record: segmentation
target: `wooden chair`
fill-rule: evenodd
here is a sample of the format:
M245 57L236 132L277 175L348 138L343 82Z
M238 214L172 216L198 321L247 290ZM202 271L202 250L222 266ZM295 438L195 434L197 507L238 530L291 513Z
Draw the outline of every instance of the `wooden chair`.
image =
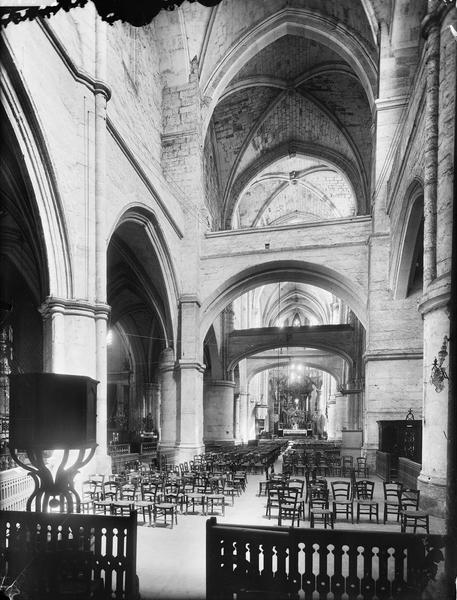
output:
M413 533L416 533L417 528L424 528L427 534L429 531L429 516L427 512L420 510L416 510L411 508L409 509L400 511L401 525L401 531L405 533L408 527L413 527Z
M429 515L425 511L419 510L420 490L412 489L403 489L401 493L400 502L401 507L400 509L401 531L405 532L408 527L412 527L415 534L418 528L424 528L428 534L429 532Z
M153 524L152 523L152 517L154 504L155 504L158 492L160 489L160 485L148 484L142 484L140 490L141 488L141 495L140 499L136 499L135 504L135 508L143 515L143 521L146 525L146 518L147 516L149 525Z
M357 508L357 523L358 523L362 514L367 514L371 522L373 516L376 517L377 524L379 521L379 505L377 501L373 499L375 484L373 481L367 480L358 480L355 485Z
M163 492L157 495L156 500L153 507L153 522L155 526L158 520L162 518L165 526L167 526L168 518L170 518L170 524L173 529L173 523L177 524L177 505L173 502L167 502L163 496Z
M309 501L309 513L310 527L313 529L316 523L322 523L326 529L329 525L332 530L334 527L334 515L333 510L329 509L329 504L328 489L324 489L320 487L311 486Z
M357 465L355 469L356 473L357 476L366 479L369 477L369 469L367 465L367 461L366 457L357 457L356 459Z
M401 492L400 499L401 510L418 510L419 508L420 494L420 490L408 488L403 488Z
M209 515L217 514L218 509L223 517L225 515L226 497L224 493L225 485L225 479L219 477L216 481L216 485L213 485L210 492L205 495L206 514Z
M394 514L398 523L399 520L401 507L401 503L400 501L403 487L401 483L397 482L383 482L384 501L384 505L383 520L384 524L387 522L389 514Z
M266 515L269 519L271 518L272 510L279 510L279 491L284 488L284 483L281 481L277 481L269 480L267 487L267 496Z
M343 514L347 520L350 518L353 524L353 501L351 497L351 484L347 481L335 481L331 482L332 496L333 498L332 505L335 521L338 517L338 515Z
M132 484L128 483L118 487L118 495L111 503L111 513L115 515L128 516L130 512L134 510L135 506L135 502L137 498L137 486Z
M119 491L119 486L116 482L112 481L106 481L103 483L101 496L97 499L94 499L93 506L94 513L101 512L104 514L111 513L111 506L113 501L117 500Z
M353 457L352 455L350 456L343 456L341 465L342 471L342 477L346 477L350 476L351 472L351 471L354 467L353 462Z
M299 490L298 488L283 487L278 489L278 526L282 526L282 520L291 520L292 522L291 526L294 527L295 519L297 522L297 526L299 526L300 518L300 508L298 504Z

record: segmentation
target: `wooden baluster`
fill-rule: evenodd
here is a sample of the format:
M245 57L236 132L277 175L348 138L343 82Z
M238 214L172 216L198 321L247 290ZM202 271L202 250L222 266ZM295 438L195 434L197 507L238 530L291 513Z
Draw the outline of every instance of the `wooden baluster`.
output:
M315 585L314 586L313 567L313 555L314 553L313 540L310 535L305 543L305 572L302 581L302 589L304 590L306 598L311 597L311 595L314 591Z
M293 594L297 594L301 588L301 575L299 571L299 557L301 557L301 546L300 541L295 534L295 529L290 527L289 534L288 552L289 556L289 571L288 578L289 586Z
M373 573L373 544L367 540L363 547L363 577L361 581L361 592L364 597L368 598L372 598L374 594L375 584Z
M390 589L390 583L388 577L388 558L389 556L388 549L385 543L379 545L378 559L379 569L379 574L378 579L376 583L376 594L379 598L379 600L387 600L391 596Z
M319 572L316 579L316 587L321 597L326 598L327 594L330 590L330 578L327 572L327 561L329 553L328 549L329 541L328 542L325 537L319 544L318 552L319 568Z
M343 547L347 547L340 539L338 544L336 541L331 547L333 547L333 574L331 580L331 590L334 595L334 600L341 600L345 589L345 578L343 575L343 557L345 554Z
M360 579L358 573L358 559L359 553L358 549L359 545L358 538L348 543L349 571L348 576L346 579L346 592L350 598L354 597L355 598L360 591Z

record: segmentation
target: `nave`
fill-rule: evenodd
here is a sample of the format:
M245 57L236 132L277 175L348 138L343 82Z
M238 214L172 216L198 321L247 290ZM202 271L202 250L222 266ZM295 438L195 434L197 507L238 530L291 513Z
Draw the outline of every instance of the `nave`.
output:
M152 527L138 524L137 561L141 600L182 599L202 600L206 597L205 580L206 573L205 566L206 557L205 548L206 522L208 517L198 514L178 514L178 525L172 528L160 526ZM225 511L225 516L217 516L217 523L223 523L250 525L276 525L277 520L274 516L269 520L265 515L267 496L259 496L259 483L265 480L265 475L250 473L247 480L246 491L236 498L232 507L228 501ZM383 489L382 480L375 475L370 475L369 479L375 482L374 497L379 501L380 511L379 525L363 516L359 523L351 523L338 519L335 524L335 529L358 529L368 531L385 531L400 532L400 525L391 517L385 525L382 518ZM430 515L430 533L443 534L445 529L444 519ZM280 454L274 465L274 473L282 473L284 457ZM309 528L309 519L300 522L300 527ZM343 479L340 477L328 477L329 487L332 481ZM285 521L284 525L289 526L291 521Z

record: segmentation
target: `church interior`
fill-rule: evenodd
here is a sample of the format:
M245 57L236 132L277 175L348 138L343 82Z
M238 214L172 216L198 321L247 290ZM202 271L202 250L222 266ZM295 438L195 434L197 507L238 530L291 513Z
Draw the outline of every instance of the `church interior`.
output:
M144 2L58 0L47 14L41 2L10 3L1 9L1 146L0 148L0 573L18 598L454 598L457 544L456 427L454 378L457 242L453 233L455 183L457 13L454 2L445 0L162 0L146 8ZM35 519L67 514L83 529L88 522L95 532L101 519L126 519L124 576L97 557L89 590L30 595L13 573L13 531L24 530ZM48 401L55 381L73 381L86 400L83 441L71 442L80 416L73 407L73 391L61 392L47 412L40 413L39 397ZM430 536L437 568L419 590L411 583L414 557L424 552L424 535ZM356 548L366 543L374 575L353 575L362 555L351 554L351 534ZM308 579L297 565L320 564L326 576ZM280 531L291 540L283 573ZM403 566L386 575L405 544ZM319 548L306 555L307 534ZM340 515L338 483L346 490ZM395 486L392 518L388 486Z

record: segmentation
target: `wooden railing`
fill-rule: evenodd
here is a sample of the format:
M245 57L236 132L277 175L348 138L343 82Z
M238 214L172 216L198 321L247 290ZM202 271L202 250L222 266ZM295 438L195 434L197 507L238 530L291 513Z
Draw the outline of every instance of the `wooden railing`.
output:
M130 453L130 444L109 444L107 448L108 454L111 455L127 454Z
M140 449L140 455L146 454L157 453L157 441L149 441L147 442L141 442Z
M404 487L409 488L417 489L417 479L420 473L421 469L421 464L415 462L403 457L399 457L399 465L398 480L402 483Z
M376 473L378 476L386 481L390 481L391 461L391 454L386 452L376 451Z
M129 517L94 515L1 511L0 516L0 580L10 581L14 579L22 597L32 600L56 600L61 597L59 587L61 574L59 567L64 559L72 563L79 576L83 561L88 567L86 581L71 582L71 578L65 584L67 595L71 589L71 584L78 586L84 583L98 586L101 590L99 597L121 600L136 600L138 596L138 583L136 572L137 513L133 512Z
M329 598L351 600L387 599L392 600L417 600L443 556L440 549L445 545L443 536L423 535L370 531L310 529L217 524L215 517L207 521L206 555L207 565L207 600L262 598L268 592L268 598L298 598L305 600Z

